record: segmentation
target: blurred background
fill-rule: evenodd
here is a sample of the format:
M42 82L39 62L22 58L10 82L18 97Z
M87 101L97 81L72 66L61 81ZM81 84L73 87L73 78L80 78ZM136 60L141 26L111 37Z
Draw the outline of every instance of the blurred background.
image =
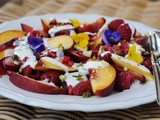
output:
M115 16L120 17L131 20L138 21L153 27L160 29L160 0L0 0L0 22L3 22L9 20L17 19L25 16L36 15L44 14L49 13L68 13L66 12L75 13L82 13L86 14L91 13L100 14L110 16Z

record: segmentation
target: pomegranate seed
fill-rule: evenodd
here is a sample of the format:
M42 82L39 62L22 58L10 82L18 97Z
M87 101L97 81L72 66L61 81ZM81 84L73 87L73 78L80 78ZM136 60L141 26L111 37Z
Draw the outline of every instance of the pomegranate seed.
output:
M21 61L26 62L29 58L27 56Z

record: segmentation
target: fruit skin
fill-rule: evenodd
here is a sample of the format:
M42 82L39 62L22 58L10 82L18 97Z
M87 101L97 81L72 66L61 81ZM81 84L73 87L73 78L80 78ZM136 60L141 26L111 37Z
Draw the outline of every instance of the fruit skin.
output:
M41 23L44 31L47 32L48 32L50 28L49 23L50 22L44 19L41 19Z
M41 80L46 80L44 79L48 78L50 82L55 83L53 84L58 85L60 82L59 78L60 74L56 71L52 70L49 70L41 74L40 79Z
M13 42L16 40L14 39L11 40L1 45L0 46L0 52L1 52L8 48L14 47L13 44Z
M65 89L57 88L59 87L50 86L46 84L39 82L33 79L29 78L25 76L23 76L17 73L11 71L7 71L7 72L9 76L9 80L16 86L27 91L34 92L34 93L49 94L66 94L66 90Z
M76 62L85 62L90 58L84 55L83 54L81 51L78 51L70 49L64 52L69 56L70 56L70 58Z
M91 85L90 80L86 80L88 81L82 81L77 84L73 89L72 93L74 94L72 95L82 96L84 92L85 92L89 91L87 90L92 91L92 89Z
M2 76L7 74L7 72L5 68L2 63L2 60L0 60L0 76Z
M100 28L105 24L106 20L103 18L99 18L98 20L91 24L85 24L83 25L85 26L81 27L82 26L78 27L78 32L82 33L80 32L86 32L97 33Z
M21 23L21 27L24 32L28 33L33 31L33 27L30 26L25 24Z
M127 23L123 24L122 24L118 27L117 32L119 32L121 35L121 39L123 40L130 41L132 33L132 31L130 27Z
M145 48L147 44L148 38L147 36L141 36L139 37L138 37L134 39L133 38L133 42L134 42L140 45Z
M94 94L98 96L107 96L111 94L114 88L116 75L116 71L113 66L109 65L108 67L104 68L99 68L95 70L92 71L90 75L90 79L92 88Z
M0 45L2 45L14 39L23 37L26 33L26 32L19 30L10 30L0 33Z
M108 26L109 29L115 31L116 31L121 24L125 22L124 21L123 19L118 19L111 21Z

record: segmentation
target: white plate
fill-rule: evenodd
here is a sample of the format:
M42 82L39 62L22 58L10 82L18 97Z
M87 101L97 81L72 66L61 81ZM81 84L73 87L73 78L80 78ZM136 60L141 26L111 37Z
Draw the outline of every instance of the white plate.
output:
M113 93L112 95L105 97L100 97L94 96L90 98L85 99L81 97L76 96L60 95L46 95L29 92L21 89L15 86L8 80L8 76L3 76L5 77L0 78L0 95L14 100L21 103L28 105L40 107L45 108L58 110L79 111L93 112L98 111L102 111L118 109L123 109L132 107L152 102L156 100L155 86L154 81L148 81L146 84L142 85L137 84L139 83L134 83L131 89L123 91L125 92ZM20 24L20 23L24 23L29 25L34 26L35 29L40 29L41 27L40 19L43 18L50 18L63 19L61 20L67 19L71 19L76 18L81 21L88 21L92 22L101 17L105 17L107 21L108 22L116 18L114 18L98 15L93 14L87 15L89 14L74 14L70 13L68 14L50 14L39 16L26 17L18 20L6 22L0 25L0 32L7 30L17 29L21 29ZM145 34L155 30L157 29L152 28L140 23L126 20L129 23L138 29L141 33Z

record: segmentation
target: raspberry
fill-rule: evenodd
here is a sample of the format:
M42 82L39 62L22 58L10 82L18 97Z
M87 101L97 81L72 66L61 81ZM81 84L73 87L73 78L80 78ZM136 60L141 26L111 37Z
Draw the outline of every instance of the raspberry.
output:
M70 85L68 87L68 95L73 95L73 87L74 86Z
M126 41L122 41L124 42L121 42L121 46L120 46L122 53L121 55L124 56L128 53L129 49L129 45Z
M134 78L134 80L137 80L141 82L139 83L145 83L145 76L140 74L136 72L131 71L127 71L132 74Z
M55 83L57 86L59 83L59 77L60 75L57 71L51 70L44 72L40 77L41 80L43 80L47 78L48 78L50 82Z
M134 77L130 72L120 72L122 73L118 74L116 81L115 88L120 91L122 91L126 89L129 89L133 81Z
M111 30L116 31L121 24L125 22L121 19L117 19L112 21L111 21L108 26L109 29Z
M121 55L122 53L122 48L121 50L120 46L116 45L113 45L112 48L115 52L116 54Z
M127 42L123 41L119 43L121 44L119 45L114 45L113 44L112 49L116 51L114 52L119 55L124 56L128 53L129 49L129 44Z
M152 64L150 59L146 60L144 60L142 64L151 71L152 71Z
M117 32L119 32L121 35L121 39L128 41L130 41L132 33L132 31L128 24L124 23L126 24L122 24L118 27Z
M82 96L83 94L84 93L88 91L91 91L92 90L90 80L86 80L88 81L82 81L77 84L73 89L73 94L78 96Z

